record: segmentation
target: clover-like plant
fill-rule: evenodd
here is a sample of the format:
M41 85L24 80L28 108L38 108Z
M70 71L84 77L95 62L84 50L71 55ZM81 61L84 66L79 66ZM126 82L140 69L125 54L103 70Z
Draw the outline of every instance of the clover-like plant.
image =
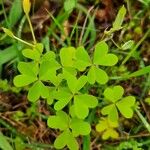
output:
M64 112L62 111L57 111L56 115L53 116L49 116L48 120L47 122L49 127L56 129L60 129L58 130L62 131L58 137L56 139L54 143L55 148L60 149L62 149L67 145L69 149L74 150L78 150L79 148L78 143L75 137L79 136L80 135L88 135L90 133L91 129L90 125L89 123L82 120L83 119L73 118L69 118L71 117Z
M97 125L96 124L96 129L97 131L102 133L102 139L105 140L109 139L110 138L114 138L112 139L118 138L119 135L118 132L114 129L117 128L119 124L118 123L117 121L113 122L107 118L101 118L101 119Z
M88 82L91 84L95 84L93 83L98 82L100 84L105 84L108 80L108 76L106 72L102 69L99 68L99 66L111 66L115 65L118 61L118 57L116 55L109 53L108 52L108 46L105 41L102 41L96 44L93 56L93 58L91 59L86 50L82 47L77 48L76 53L76 60L74 65L79 71L83 71L88 67L89 67L88 74L87 72Z
M9 29L3 28L4 32L9 36L26 44L32 48L28 48L21 51L23 55L27 61L21 62L18 63L18 70L21 73L14 78L14 83L16 87L22 87L27 86L28 92L28 100L34 103L41 98L46 99L48 104L56 111L56 115L52 115L48 117L47 123L50 128L59 129L60 133L56 139L54 143L54 147L58 149L62 149L66 146L72 150L78 150L79 146L76 138L80 135L86 135L90 134L91 128L89 123L85 121L89 114L89 109L95 108L99 104L98 98L94 95L89 94L88 91L89 84L94 85L96 81L99 84L106 84L109 79L109 75L105 72L105 67L114 66L118 61L118 57L113 54L108 52L109 48L105 41L101 41L97 43L94 49L92 57L89 55L87 50L82 46L76 48L74 47L62 47L57 55L52 51L44 52L44 48L41 43L37 43L34 34L30 19L29 18L29 14L31 6L30 0L23 0L23 8L26 16L29 23L33 39L33 44L27 42L15 36ZM97 131L103 132L102 139L108 139L109 137L116 138L118 137L118 133L113 129L118 127L118 110L125 118L131 118L133 115L133 107L135 103L135 98L132 96L123 97L124 89L120 86L116 86L105 89L104 94L105 101L107 105L102 108L102 115L108 115L108 119L101 119L99 123L96 127ZM124 7L122 7L117 16L117 20L113 23L113 30L110 30L109 34L110 33L115 30L115 31L121 28L122 20L123 22L122 16L124 16L126 11ZM132 74L128 77L132 77L135 75L143 74L143 70ZM66 1L65 4L68 8L69 1Z
M112 121L117 121L118 119L118 109L120 113L126 118L132 118L133 114L133 108L135 104L135 98L136 97L132 96L123 97L124 91L123 87L119 86L115 86L113 87L109 87L105 89L104 94L105 99L108 103L108 105L102 108L102 111L101 111L103 115L108 115L108 119Z
M98 102L96 97L88 94L87 93L83 93L79 92L81 88L83 88L85 85L87 81L87 77L83 75L78 78L78 79L74 76L68 72L66 71L65 73L64 71L65 77L67 81L68 88L64 87L63 89L63 87L58 90L55 95L54 98L58 100L55 104L54 107L57 111L63 109L70 101L72 106L71 107L73 111L74 109L74 113L78 118L83 119L87 116L89 112L89 108L93 108L97 106ZM73 98L73 103L72 101Z

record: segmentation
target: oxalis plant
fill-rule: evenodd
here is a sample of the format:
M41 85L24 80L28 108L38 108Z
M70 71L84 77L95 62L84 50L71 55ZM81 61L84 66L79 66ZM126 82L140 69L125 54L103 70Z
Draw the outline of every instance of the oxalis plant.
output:
M119 135L116 129L119 125L119 117L122 116L128 119L133 117L134 110L136 101L134 96L124 96L124 88L118 85L107 87L107 83L109 80L109 75L106 70L109 67L116 65L118 61L118 57L114 54L110 53L107 43L103 40L97 43L93 51L93 55L89 55L87 50L82 46L76 48L74 47L64 47L60 49L59 54L57 54L53 51L44 52L43 43L37 43L34 34L29 17L29 13L31 5L29 0L23 0L23 8L30 26L34 43L29 43L15 36L10 30L3 28L4 32L11 37L16 39L28 45L30 47L22 50L22 55L29 60L25 62L23 61L18 63L18 70L20 74L14 78L14 85L17 87L28 87L28 92L27 97L30 102L35 103L40 99L46 100L48 105L55 110L55 114L49 116L47 122L48 127L59 130L60 131L58 136L54 142L54 147L57 149L62 149L66 146L72 150L78 150L79 148L77 137L89 135L91 131L91 124L87 119L89 116L89 112L93 109L99 109L100 98L90 94L87 90L89 86L102 85L106 87L101 96L103 97L103 104L101 110L101 117L99 122L96 126L96 130L102 133L102 138L105 140L109 138L117 138ZM126 11L124 6L120 9L112 28L108 31L104 31L108 34L120 29ZM142 70L127 76L130 77L137 76L143 74L144 70ZM130 46L126 44L128 48Z

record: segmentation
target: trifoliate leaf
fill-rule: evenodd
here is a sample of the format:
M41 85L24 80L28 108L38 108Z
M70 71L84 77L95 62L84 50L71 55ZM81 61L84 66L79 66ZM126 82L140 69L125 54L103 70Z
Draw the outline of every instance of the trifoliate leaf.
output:
M84 71L86 68L87 67L91 65L91 63L92 65L91 60L87 52L84 48L85 47L80 46L82 47L78 47L75 53L75 59L74 66L80 71Z
M69 128L68 125L69 119L70 119L68 115L64 112L62 111L58 111L55 116L49 116L48 120L47 121L48 126L51 128L63 130L65 130Z
M115 136L119 134L113 129L117 127L118 127L118 122L115 121L115 122L110 121L108 118L102 118L96 126L96 130L99 132L103 132L102 138L105 140L109 138L109 137L116 138L119 136ZM110 134L111 135L108 134L109 132ZM114 133L114 135L111 134Z
M41 96L43 98L47 98L49 95L49 91L47 87L40 81L36 81L38 82L35 82L31 88L29 90L28 95L28 99L32 102L33 102L37 101L40 97Z
M104 94L105 98L110 101L114 103L120 99L122 98L124 91L124 89L120 86L114 86L113 88L109 88L109 87L105 89Z
M65 67L72 67L74 63L75 55L75 51L76 51L74 47L66 47L68 48L63 48L60 50L60 54L61 64Z
M111 66L115 65L118 61L118 57L117 56L113 54L109 54L108 51L108 45L103 41L99 42L97 45L96 43L94 54L94 58L93 60L94 64L105 66Z
M17 75L14 79L13 81L15 86L18 87L23 87L28 85L32 83L37 80L37 77L34 77L26 75Z
M82 94L80 95L75 95L74 98L74 104L75 114L76 114L78 118L83 119L86 117L87 117L87 116L89 112L89 108L93 108L97 106L98 103L97 98L91 95L86 94Z
M74 76L71 74L67 72L65 72L65 76L67 81L68 86L71 92L74 93L78 92L86 83L87 81L87 77L83 75L84 76L79 77L79 79L78 79Z
M82 120L75 118L73 119L72 120L70 126L70 127L72 130L73 136L76 137L79 135L88 135L90 133L91 129L90 124Z
M118 102L116 104L119 110L124 117L128 118L132 118L133 114L133 108L132 107L134 106L135 102L135 97L131 96L128 96L124 98Z

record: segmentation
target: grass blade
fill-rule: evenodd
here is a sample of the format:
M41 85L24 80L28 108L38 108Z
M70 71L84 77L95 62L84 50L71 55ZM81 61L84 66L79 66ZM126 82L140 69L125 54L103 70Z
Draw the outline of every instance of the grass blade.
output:
M0 148L3 150L13 150L13 149L10 145L8 141L6 139L4 135L0 132Z

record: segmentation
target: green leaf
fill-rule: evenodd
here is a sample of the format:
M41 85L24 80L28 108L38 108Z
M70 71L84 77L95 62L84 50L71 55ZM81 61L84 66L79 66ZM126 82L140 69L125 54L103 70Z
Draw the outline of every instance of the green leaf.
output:
M57 149L62 149L67 145L68 137L68 131L67 130L65 131L59 135L56 139L54 143L54 147ZM60 122L59 122L60 124L62 123Z
M118 133L113 129L118 127L118 122L113 122L107 118L102 118L98 124L96 126L96 130L99 132L103 132L102 139L106 140L107 139L110 137L115 138L119 137L118 136ZM114 132L114 136L113 134Z
M51 73L50 78L50 80L52 83L53 84L57 87L58 85L59 87L59 85L63 79L63 75L61 73L59 74L56 76L57 75L52 75Z
M18 0L14 0L12 4L11 10L8 12L10 12L8 17L10 28L11 28L18 22L22 15L22 1Z
M96 131L101 132L107 129L108 125L107 121L103 120L101 120L96 126Z
M109 87L105 89L104 94L105 98L110 101L114 103L120 99L122 98L124 91L124 89L120 86L114 86L113 88L109 88Z
M27 75L33 77L37 77L38 71L38 64L37 63L29 62L19 62L17 67L18 67L19 72L23 74L23 75Z
M41 61L41 62L44 61L48 61L52 59L53 60L55 60L56 57L54 52L53 51L49 51L47 52L42 56Z
M56 88L54 87L49 87L49 94L46 100L47 100L47 104L49 105L53 104L54 99L56 91Z
M108 76L105 71L101 69L96 67L97 66L91 66L91 67L87 75L88 79L88 81L90 84L94 84L96 80L99 84L105 84L108 80Z
M41 54L42 54L44 47L42 43L36 43L34 48L32 49L37 51Z
M18 45L14 44L13 45L8 47L5 49L0 49L0 66L8 62L11 62L13 59L13 63L16 57L17 59L18 55L18 51L17 46Z
M65 67L72 67L74 63L75 55L75 51L76 51L74 47L66 47L68 48L63 48L60 50L60 54L61 64Z
M101 111L103 115L108 115L108 119L112 121L117 121L118 119L118 114L116 106L113 104L106 106L102 108L102 111Z
M86 83L87 81L87 77L83 75L84 76L79 77L79 79L78 79L74 76L71 74L67 72L65 72L65 76L67 81L68 86L70 90L73 94L78 92Z
M105 66L111 66L115 65L118 61L118 57L116 55L112 54L108 54L108 45L103 41L99 42L97 45L96 43L94 54L94 56L93 60L94 64Z
M13 149L9 143L4 135L0 132L0 148L3 150L13 150Z
M119 135L118 132L117 133L114 129L110 128L104 132L102 136L102 139L106 140L110 138L108 137L111 137L115 139L116 137L117 139Z
M90 84L94 84L96 80L96 78L95 67L93 66L91 66L89 70L87 75L88 79L88 81Z
M126 14L126 7L125 9L124 4L119 10L119 11L115 20L113 24L113 30L119 30L120 29L123 22L124 18Z
M90 133L91 129L90 124L82 120L75 118L73 119L72 120L70 126L70 127L72 130L73 136L76 137L79 135L88 135Z
M80 94L82 95L78 95L74 96L74 105L75 113L78 118L82 119L86 118L89 112L89 108L93 108L97 106L98 103L97 98L91 95L85 94Z
M78 0L65 0L64 4L64 8L66 12L71 11L75 8L77 1Z
M48 126L51 128L63 130L67 130L65 129L69 128L68 125L69 119L70 119L68 115L64 112L62 111L58 111L56 114L56 116L49 116L48 120L47 121Z
M133 108L132 107L134 106L135 102L135 97L131 96L128 96L124 98L118 102L116 104L119 110L124 117L128 118L132 118L133 114Z
M100 63L99 62L99 60L108 53L108 46L105 41L102 41L98 43L95 45L94 57L93 60L94 64Z
M134 41L132 40L127 41L125 44L124 43L121 47L122 50L127 50L132 48L134 44Z
M52 60L48 61L43 61L40 65L39 75L39 79L45 81L49 80L54 76L56 75L56 70L60 68L60 65L56 62L58 61Z
M23 56L25 56L27 58L38 61L40 58L40 53L38 51L30 49L24 49L22 52Z
M73 96L68 90L63 89L59 89L55 94L55 99L58 100L55 104L54 107L55 110L60 110L64 108L71 100Z
M139 70L132 73L126 76L128 77L128 78L140 76L145 74L150 73L150 65L148 66L147 66Z
M108 81L108 77L107 73L103 70L99 68L95 67L96 81L100 84L106 84Z
M73 136L73 135L69 130L68 133L68 138L66 139L69 139L67 143L68 148L71 150L79 150L79 146L77 141Z
M28 85L36 81L37 79L37 77L27 76L29 75L17 75L14 79L13 81L15 86L18 87L23 87Z
M69 130L65 130L63 133L58 136L54 143L54 147L58 149L62 149L67 145L70 150L78 150L79 148L78 144L76 140L73 136L71 132Z
M29 90L28 95L28 99L32 102L33 102L37 101L40 97L41 96L43 98L47 98L49 95L49 91L47 87L40 81L36 81L38 82L35 82L31 88Z
M87 52L84 48L85 47L80 46L82 47L78 47L76 50L75 54L76 60L75 58L74 66L80 71L84 71L86 68L87 67L91 65L91 60Z

